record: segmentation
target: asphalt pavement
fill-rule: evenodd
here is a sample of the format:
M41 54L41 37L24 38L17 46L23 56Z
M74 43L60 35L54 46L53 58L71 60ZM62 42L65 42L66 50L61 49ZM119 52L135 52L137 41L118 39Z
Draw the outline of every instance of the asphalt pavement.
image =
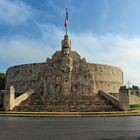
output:
M0 140L140 140L140 116L126 116L124 117L0 117Z

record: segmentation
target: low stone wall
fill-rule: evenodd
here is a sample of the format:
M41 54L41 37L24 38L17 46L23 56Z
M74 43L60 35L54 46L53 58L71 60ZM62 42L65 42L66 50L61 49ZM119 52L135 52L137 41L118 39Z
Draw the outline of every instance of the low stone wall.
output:
M108 93L106 93L102 91L99 92L104 98L110 101L117 107L118 107L123 110L126 111L130 110L130 106L129 108L131 97L129 95L129 91L128 90L125 86L121 86L123 87L120 87L119 92L119 96L118 97L120 98L117 98L114 96Z
M136 104L140 104L140 96L139 96L135 94L131 95L133 94L129 93L129 104L132 105Z
M126 87L127 86L121 86L119 90L118 97L117 99L115 96L114 96L108 93L106 93L102 91L99 92L103 97L110 101L116 106L125 111L131 110L130 109L129 104L130 106L130 100L132 100L130 96L129 91Z
M12 85L9 89L9 91L8 89L4 97L4 107L5 111L13 110L14 107L19 105L20 103L28 98L29 98L29 97L33 92L33 90L27 91L29 92L26 92L18 97L16 99L15 96L15 90L13 86Z
M119 99L119 93L108 93L115 97Z
M108 93L102 92L104 91L99 91L99 94L103 96L103 97L111 102L117 107L121 109L123 109L120 105L120 100L117 98Z
M21 95L14 100L14 107L17 106L23 101L29 98L29 97L33 92L34 91L29 91Z

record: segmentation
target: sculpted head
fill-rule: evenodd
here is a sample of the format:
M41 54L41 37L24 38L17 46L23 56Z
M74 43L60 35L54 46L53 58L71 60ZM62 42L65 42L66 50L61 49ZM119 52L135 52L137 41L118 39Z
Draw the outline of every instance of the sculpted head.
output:
M69 55L70 51L69 48L65 47L64 49L63 47L63 54L65 55Z
M70 55L71 47L71 43L67 34L66 36L65 34L64 39L63 41L62 39L62 51L63 55L68 56Z

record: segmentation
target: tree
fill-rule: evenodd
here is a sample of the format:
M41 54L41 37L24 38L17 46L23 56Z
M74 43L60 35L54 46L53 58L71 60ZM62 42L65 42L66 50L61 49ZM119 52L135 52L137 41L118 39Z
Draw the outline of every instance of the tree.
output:
M4 73L0 73L0 90L4 90L5 88L6 79L6 75Z
M138 86L132 85L132 89L136 90L140 90L140 88Z
M131 92L136 93L140 93L140 88L138 86L134 85L133 84L131 90L130 88Z

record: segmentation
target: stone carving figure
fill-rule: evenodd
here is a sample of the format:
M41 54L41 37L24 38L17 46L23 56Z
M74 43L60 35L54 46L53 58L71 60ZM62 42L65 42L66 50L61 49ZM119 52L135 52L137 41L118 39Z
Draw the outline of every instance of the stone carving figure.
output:
M69 54L70 52L68 47L66 47L63 49L63 53L65 56L69 56Z

